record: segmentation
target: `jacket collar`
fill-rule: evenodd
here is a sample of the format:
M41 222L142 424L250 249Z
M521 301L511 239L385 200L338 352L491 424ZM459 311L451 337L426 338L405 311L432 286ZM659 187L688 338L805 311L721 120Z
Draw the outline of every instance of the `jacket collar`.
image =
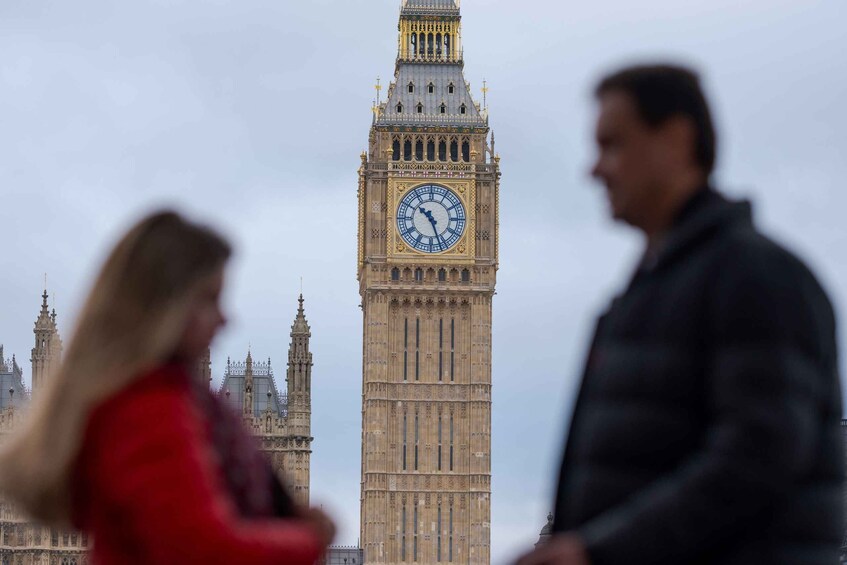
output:
M652 258L642 262L639 270L643 272L653 272L674 261L699 242L713 234L716 230L726 225L738 223L752 225L752 207L748 201L731 201L710 187L707 186L700 190L682 207L669 231Z

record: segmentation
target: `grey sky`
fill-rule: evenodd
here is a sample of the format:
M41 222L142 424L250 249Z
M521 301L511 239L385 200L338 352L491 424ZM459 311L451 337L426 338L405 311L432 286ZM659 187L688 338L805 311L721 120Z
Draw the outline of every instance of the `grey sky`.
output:
M374 79L393 76L398 0L226 1L4 0L0 5L0 251L0 342L27 367L44 272L48 272L64 339L96 267L126 224L154 206L172 204L223 229L238 245L226 301L233 320L213 349L213 371L218 382L227 356L243 359L250 343L255 358L272 357L280 383L301 275L305 280L306 312L313 329L314 372L312 485L315 502L323 502L341 522L340 543L356 544L358 533L361 385L361 317L356 279L356 170L367 139ZM830 292L842 320L847 316L847 237L843 180L847 174L847 58L847 5L843 1L721 0L679 2L668 0L596 0L592 2L467 0L463 3L466 76L478 98L483 77L489 79L491 119L502 160L501 267L495 304L492 556L498 564L535 540L547 514L562 437L593 317L624 282L640 248L638 235L607 220L604 196L586 175L593 154L591 86L601 72L629 61L659 58L692 63L702 71L718 124L721 143L717 184L733 195L753 197L761 226L804 255Z

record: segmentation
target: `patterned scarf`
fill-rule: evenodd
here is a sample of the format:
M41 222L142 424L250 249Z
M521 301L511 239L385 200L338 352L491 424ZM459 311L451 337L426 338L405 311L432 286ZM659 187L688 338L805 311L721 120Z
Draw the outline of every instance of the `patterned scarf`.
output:
M293 501L274 473L269 462L259 449L257 439L249 434L238 415L206 386L197 379L191 379L194 384L192 390L195 401L203 414L218 464L224 476L226 486L242 516L254 518L259 517L289 517L297 514Z

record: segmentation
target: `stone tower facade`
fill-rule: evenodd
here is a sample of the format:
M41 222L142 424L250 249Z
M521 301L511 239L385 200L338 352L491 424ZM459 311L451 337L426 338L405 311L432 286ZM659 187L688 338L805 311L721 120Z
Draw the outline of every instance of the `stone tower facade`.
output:
M62 353L63 345L57 329L55 308L51 314L48 307L48 295L46 289L42 295L42 306L34 328L35 345L31 352L32 374L32 392L37 395L43 387L52 372L59 364Z
M232 408L240 413L246 426L258 440L261 449L267 454L275 471L288 487L295 500L306 507L309 503L310 483L311 430L311 378L312 356L309 350L310 330L304 311L304 302L302 294L299 299L299 307L290 334L291 340L289 348L286 392L280 394L277 388L270 359L266 362L254 362L250 350L243 364L228 360L223 382L218 392Z
M367 153L362 154L358 193L358 275L363 313L363 407L361 497L361 541L368 564L431 563L489 564L490 560L491 418L491 353L492 307L498 261L499 158L493 153L493 134L490 145L487 110L473 100L463 74L460 9L453 0L406 0L401 9L395 75L384 102L377 100Z

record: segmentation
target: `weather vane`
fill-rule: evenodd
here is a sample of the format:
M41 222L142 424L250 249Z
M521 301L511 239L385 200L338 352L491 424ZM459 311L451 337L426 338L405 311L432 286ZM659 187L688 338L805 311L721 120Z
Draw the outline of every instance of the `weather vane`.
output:
M483 95L483 106L486 110L487 108L487 93L490 89L487 86L487 82L484 78L483 83L482 91Z

